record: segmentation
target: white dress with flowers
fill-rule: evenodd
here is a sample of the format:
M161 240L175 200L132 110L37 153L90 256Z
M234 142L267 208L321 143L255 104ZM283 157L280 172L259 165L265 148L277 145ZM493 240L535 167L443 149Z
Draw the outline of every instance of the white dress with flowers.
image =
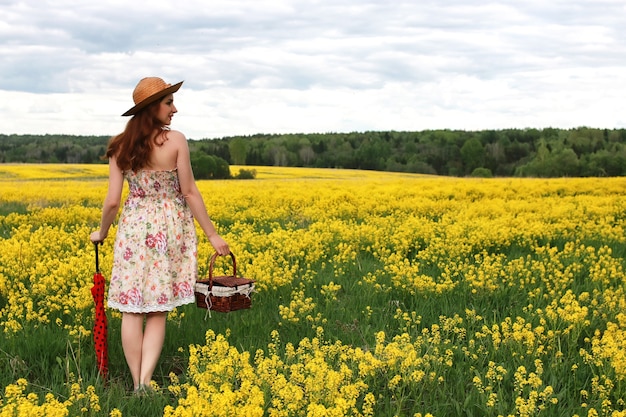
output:
M129 186L129 194L125 202L119 221L114 250L113 265L108 296L108 306L123 312L142 313L170 311L176 307L194 302L194 286L197 276L197 240L193 216L181 192L177 171L158 171L142 170L135 173L131 171L124 174Z

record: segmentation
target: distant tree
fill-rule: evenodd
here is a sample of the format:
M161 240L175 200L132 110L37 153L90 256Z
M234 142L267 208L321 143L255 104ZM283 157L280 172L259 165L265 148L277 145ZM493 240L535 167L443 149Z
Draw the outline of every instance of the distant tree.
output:
M578 176L580 171L579 159L576 153L571 149L567 148L561 150L554 155L552 159L554 163L559 168L557 171L557 176Z
M250 170L244 169L240 169L237 175L236 175L232 178L241 179L252 179L256 178L257 173L255 169Z
M228 163L224 159L201 152L191 152L190 154L191 164L195 179L225 179L230 178L230 171Z
M528 163L520 167L515 173L522 176L539 177L551 177L574 176L579 176L580 168L579 160L575 152L569 148L565 148L553 151L549 151L544 145L538 151L537 157Z
M494 130L485 130L487 131L482 131L480 135L481 142L485 145L497 143L500 137L500 133Z
M489 168L480 167L473 170L471 174L472 177L489 178L493 177L491 170L487 169Z
M591 129L584 127L570 130L566 139L566 143L578 156L595 152L603 148L605 140L605 136L609 137L604 131L597 129Z
M216 179L227 179L231 177L229 165L227 161L223 159L218 157L214 157L215 159L216 167L213 178Z
M55 149L54 154L57 160L64 163L67 162L68 149L67 145L59 148Z
M367 139L363 141L355 152L356 164L356 168L372 170L383 170L385 166L386 160L391 154L391 148L388 142L379 138Z
M497 171L499 166L507 161L506 160L505 150L502 139L495 142L489 143L485 146L485 160L484 166L492 172Z
M298 154L304 165L307 166L312 163L315 158L315 153L310 145L304 145L298 152Z
M417 159L410 159L407 164L407 172L432 175L437 175L436 170L432 166L425 162Z
M81 158L81 163L91 163L96 159L91 149L88 148L82 155Z
M288 166L288 152L286 148L282 145L274 143L269 143L265 150L267 157L273 166Z
M215 161L213 157L202 152L192 152L190 155L191 164L195 179L208 179L212 178L214 173L216 169L216 165Z
M473 138L466 141L460 149L461 157L467 173L471 172L475 169L483 166L485 161L485 151L483 146L481 142L477 138Z
M248 147L247 141L242 138L234 138L228 143L230 154L233 164L238 165L245 165Z
M574 129L514 129L478 131L432 130L406 132L390 131L375 131L340 133L284 134L260 134L188 141L190 152L213 157L212 163L207 159L193 161L198 174L213 178L230 175L228 164L299 166L358 168L426 173L459 176L470 175L478 168L487 168L496 176L530 175L547 177L556 176L626 175L626 129L600 129L582 127ZM0 161L4 163L18 162L107 163L102 158L110 136L35 135L0 135Z
M584 171L580 172L582 176L621 176L626 175L626 151L620 147L614 147L610 150L602 150L586 156L585 159L588 163L583 167Z

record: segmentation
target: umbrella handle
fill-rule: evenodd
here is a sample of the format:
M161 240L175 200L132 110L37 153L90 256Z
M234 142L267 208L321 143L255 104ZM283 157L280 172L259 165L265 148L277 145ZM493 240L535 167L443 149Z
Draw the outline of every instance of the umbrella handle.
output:
M99 263L98 246L98 245L102 243L98 242L94 242L95 252L95 257L96 273L100 273Z

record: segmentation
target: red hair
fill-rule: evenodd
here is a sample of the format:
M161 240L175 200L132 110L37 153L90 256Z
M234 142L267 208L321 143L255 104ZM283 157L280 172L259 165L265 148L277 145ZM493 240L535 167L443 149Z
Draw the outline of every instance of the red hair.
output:
M105 156L107 158L116 157L117 164L122 171L126 171L131 170L135 172L147 166L152 149L157 145L157 140L160 134L154 135L154 131L162 131L165 136L169 128L161 123L156 117L156 113L161 100L156 101L134 115L128 122L124 131L110 139Z

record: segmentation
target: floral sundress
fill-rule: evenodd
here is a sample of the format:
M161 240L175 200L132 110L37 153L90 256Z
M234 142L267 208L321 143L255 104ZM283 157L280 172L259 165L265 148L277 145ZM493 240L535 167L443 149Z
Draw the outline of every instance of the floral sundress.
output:
M108 295L108 306L123 312L140 313L171 311L176 307L195 302L194 287L197 276L197 238L193 216L182 194L176 170L166 171L141 170L137 172L128 171L123 174L129 185L129 193L120 216L114 248L113 265Z

